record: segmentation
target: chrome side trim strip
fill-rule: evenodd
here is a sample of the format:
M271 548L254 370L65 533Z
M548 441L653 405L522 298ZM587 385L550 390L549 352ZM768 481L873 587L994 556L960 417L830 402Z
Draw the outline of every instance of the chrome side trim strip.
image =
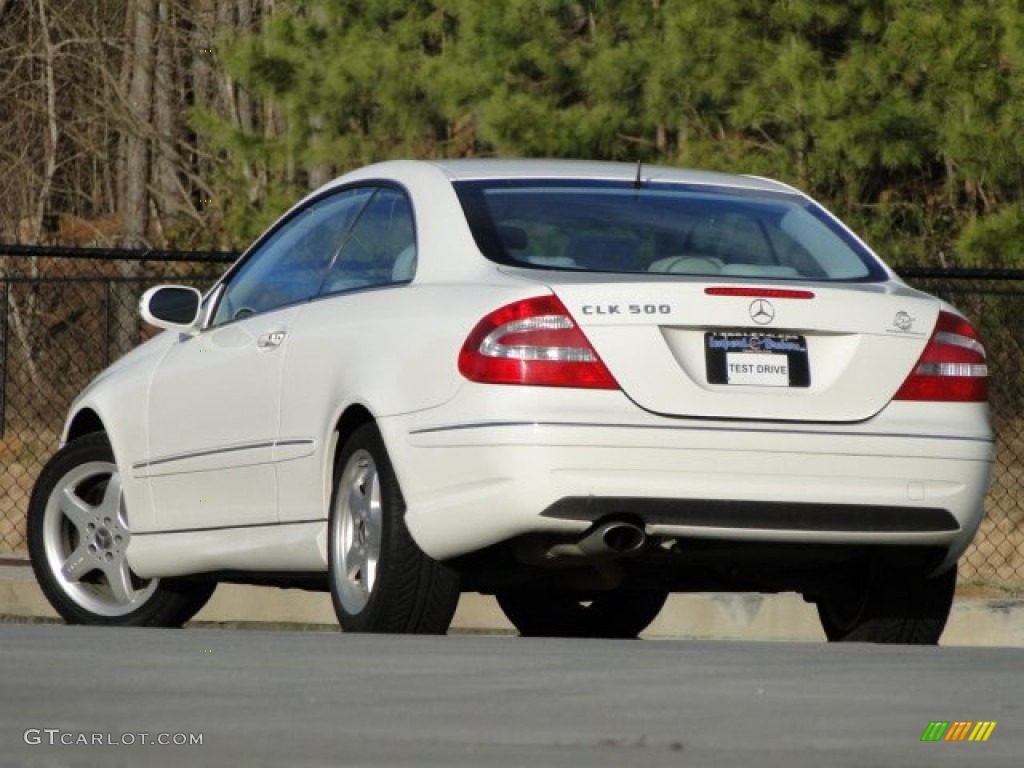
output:
M210 531L240 530L270 528L282 528L299 525L317 524L326 522L326 518L315 519L293 520L281 522L262 523L243 525L214 526L203 528L171 529L150 530L131 533L133 537L140 537L158 535L167 535L212 532Z
M132 470L135 471L175 462L261 449L301 446L313 446L316 442L312 439L288 439L277 441L263 441L192 452L187 452L160 457L147 461L132 463Z
M531 428L548 427L609 429L624 429L689 432L733 432L739 434L759 433L764 434L780 434L880 438L900 438L978 442L989 444L994 443L994 438L971 437L950 435L846 431L832 430L740 427L724 426L688 426L613 423L567 422L512 422L495 421L444 425L422 428L411 431L410 435L418 435L482 429L527 427Z

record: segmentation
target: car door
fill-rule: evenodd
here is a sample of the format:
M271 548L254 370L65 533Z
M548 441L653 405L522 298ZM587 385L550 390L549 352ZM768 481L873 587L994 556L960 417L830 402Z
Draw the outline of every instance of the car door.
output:
M289 342L288 359L282 377L282 401L277 470L279 474L282 521L299 521L323 518L329 493L328 436L339 408L354 401L367 404L390 399L386 396L399 382L403 359L401 352L380 354L393 337L408 330L404 304L409 300L403 288L414 276L417 260L414 219L411 204L404 191L381 185L352 226L326 276L318 298L304 306L301 322Z
M229 274L217 292L207 328L195 336L182 335L157 366L150 388L148 414L149 457L143 469L149 479L157 531L270 524L277 522L277 480L273 460L279 426L282 367L293 326L305 302L316 295L346 231L371 194L359 189L337 192L311 202L278 226Z

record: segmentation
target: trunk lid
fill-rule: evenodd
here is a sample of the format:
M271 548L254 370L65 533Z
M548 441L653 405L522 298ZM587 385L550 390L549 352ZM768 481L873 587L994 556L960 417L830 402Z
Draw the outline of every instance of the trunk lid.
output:
M648 411L678 417L773 420L804 422L854 422L868 419L887 405L917 363L938 317L940 302L893 280L885 283L800 284L713 281L658 277L624 280L619 275L548 273L544 281L570 312L628 397Z

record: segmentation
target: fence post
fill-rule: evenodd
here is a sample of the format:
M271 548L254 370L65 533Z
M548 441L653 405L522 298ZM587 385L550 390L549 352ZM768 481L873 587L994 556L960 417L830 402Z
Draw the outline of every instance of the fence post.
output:
M105 366L110 366L111 360L111 279L104 280L104 362Z
M10 284L10 280L3 280L3 286L2 304L0 304L0 437L6 433L6 420L8 357L8 315Z

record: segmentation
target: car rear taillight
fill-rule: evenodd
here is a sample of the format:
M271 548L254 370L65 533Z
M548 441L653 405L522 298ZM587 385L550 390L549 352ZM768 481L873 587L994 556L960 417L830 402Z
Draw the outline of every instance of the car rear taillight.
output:
M936 326L928 343L914 369L895 396L896 400L982 402L987 401L988 379L985 350L975 329L963 318L948 312L940 312Z
M556 296L542 296L519 301L499 308L482 319L471 332L460 351L458 362L460 372L469 380L484 383L608 389L619 389L618 385L586 337Z

